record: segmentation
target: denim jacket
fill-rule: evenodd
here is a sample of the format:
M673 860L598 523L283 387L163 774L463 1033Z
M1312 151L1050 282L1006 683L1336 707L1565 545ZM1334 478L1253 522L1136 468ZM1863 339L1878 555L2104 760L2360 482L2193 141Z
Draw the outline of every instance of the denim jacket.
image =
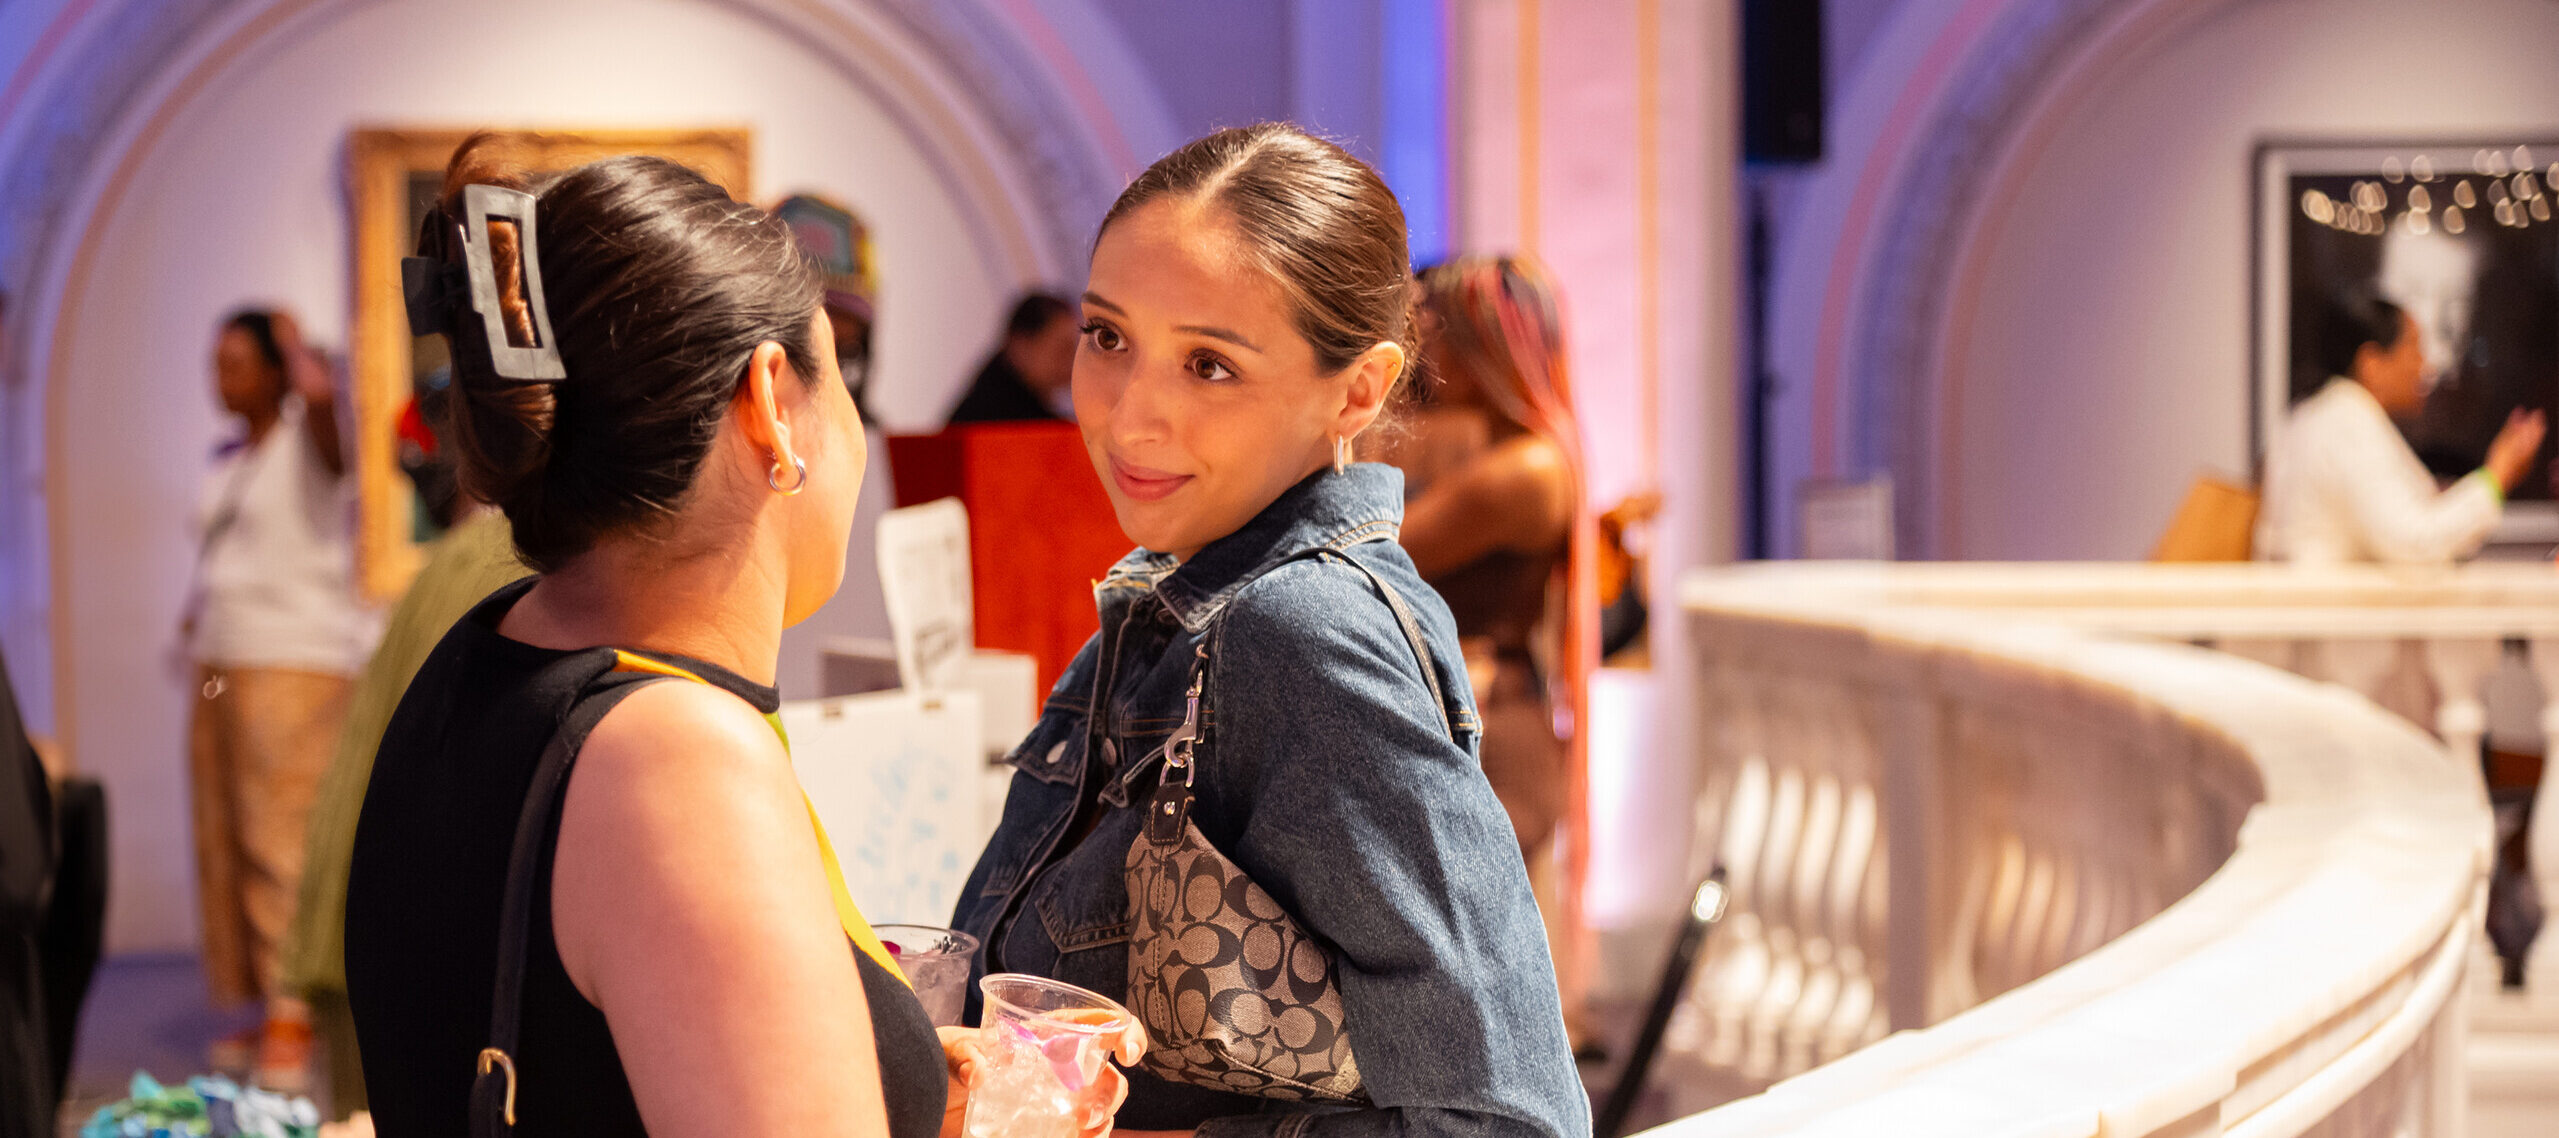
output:
M1136 1070L1117 1124L1124 1129L1198 1128L1202 1136L1589 1135L1589 1109L1565 1036L1549 951L1512 830L1478 763L1479 730L1451 616L1394 540L1402 517L1401 474L1388 466L1362 465L1310 475L1241 529L1181 562L1140 548L1095 586L1101 626L1056 684L1033 731L1010 756L1015 773L1000 825L965 887L953 923L982 940L976 970L1042 974L1120 999L1126 991L1130 916L1123 864L1160 771L1163 741L1181 722L1199 645L1210 646L1192 818L1210 841L1336 953L1347 1026L1372 1105L1355 1109L1285 1103L1176 1084ZM1417 616L1445 702L1439 708L1395 612L1353 558L1393 586Z

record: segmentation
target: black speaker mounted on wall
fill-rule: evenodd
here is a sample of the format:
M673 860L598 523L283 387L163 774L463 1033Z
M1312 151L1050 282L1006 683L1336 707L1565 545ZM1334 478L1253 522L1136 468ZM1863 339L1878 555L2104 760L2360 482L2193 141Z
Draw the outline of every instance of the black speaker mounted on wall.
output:
M1760 163L1809 163L1823 157L1825 92L1821 0L1744 0L1742 9L1743 134L1745 160Z

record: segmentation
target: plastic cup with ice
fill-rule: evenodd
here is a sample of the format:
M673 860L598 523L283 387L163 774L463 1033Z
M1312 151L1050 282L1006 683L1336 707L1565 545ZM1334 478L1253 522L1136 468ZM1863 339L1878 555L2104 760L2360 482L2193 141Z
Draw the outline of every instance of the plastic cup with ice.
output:
M1085 989L1039 977L1016 974L992 974L979 981L985 1006L979 1038L981 1065L970 1087L965 1126L967 1138L1072 1138L1102 1123L1112 1107L1116 1081L1105 1076L1111 1054L1133 1023L1133 1016L1118 1003Z
M960 1025L964 1009L968 975L979 942L970 934L940 927L911 925L878 925L874 930L895 960L936 1027Z

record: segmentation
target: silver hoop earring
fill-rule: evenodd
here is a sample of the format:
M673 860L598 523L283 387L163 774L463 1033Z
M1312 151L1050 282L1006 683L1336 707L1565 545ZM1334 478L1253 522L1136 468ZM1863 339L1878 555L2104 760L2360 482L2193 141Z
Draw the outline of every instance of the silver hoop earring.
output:
M1352 443L1348 436L1337 436L1334 445L1333 469L1337 475L1345 473L1352 460Z
M792 461L797 471L797 481L787 488L780 484L779 477L783 467L778 455L768 470L768 486L774 491L784 496L794 496L804 490L808 479L808 470L804 459L794 456Z

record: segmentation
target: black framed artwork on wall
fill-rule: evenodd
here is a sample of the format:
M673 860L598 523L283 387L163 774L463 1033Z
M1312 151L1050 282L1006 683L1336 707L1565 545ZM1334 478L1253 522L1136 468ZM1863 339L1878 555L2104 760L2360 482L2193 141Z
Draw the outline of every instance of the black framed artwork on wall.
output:
M2426 360L2424 408L2398 425L2414 451L2441 477L2456 477L2476 467L2511 409L2559 410L2559 185L2559 128L2526 136L2472 141L2269 140L2257 146L2254 165L2252 456L2260 463L2288 408L2330 379L2315 358L2321 322L2336 298L2359 292L2389 299L2416 320ZM2546 478L2515 486L2501 540L2559 540L2559 505Z

